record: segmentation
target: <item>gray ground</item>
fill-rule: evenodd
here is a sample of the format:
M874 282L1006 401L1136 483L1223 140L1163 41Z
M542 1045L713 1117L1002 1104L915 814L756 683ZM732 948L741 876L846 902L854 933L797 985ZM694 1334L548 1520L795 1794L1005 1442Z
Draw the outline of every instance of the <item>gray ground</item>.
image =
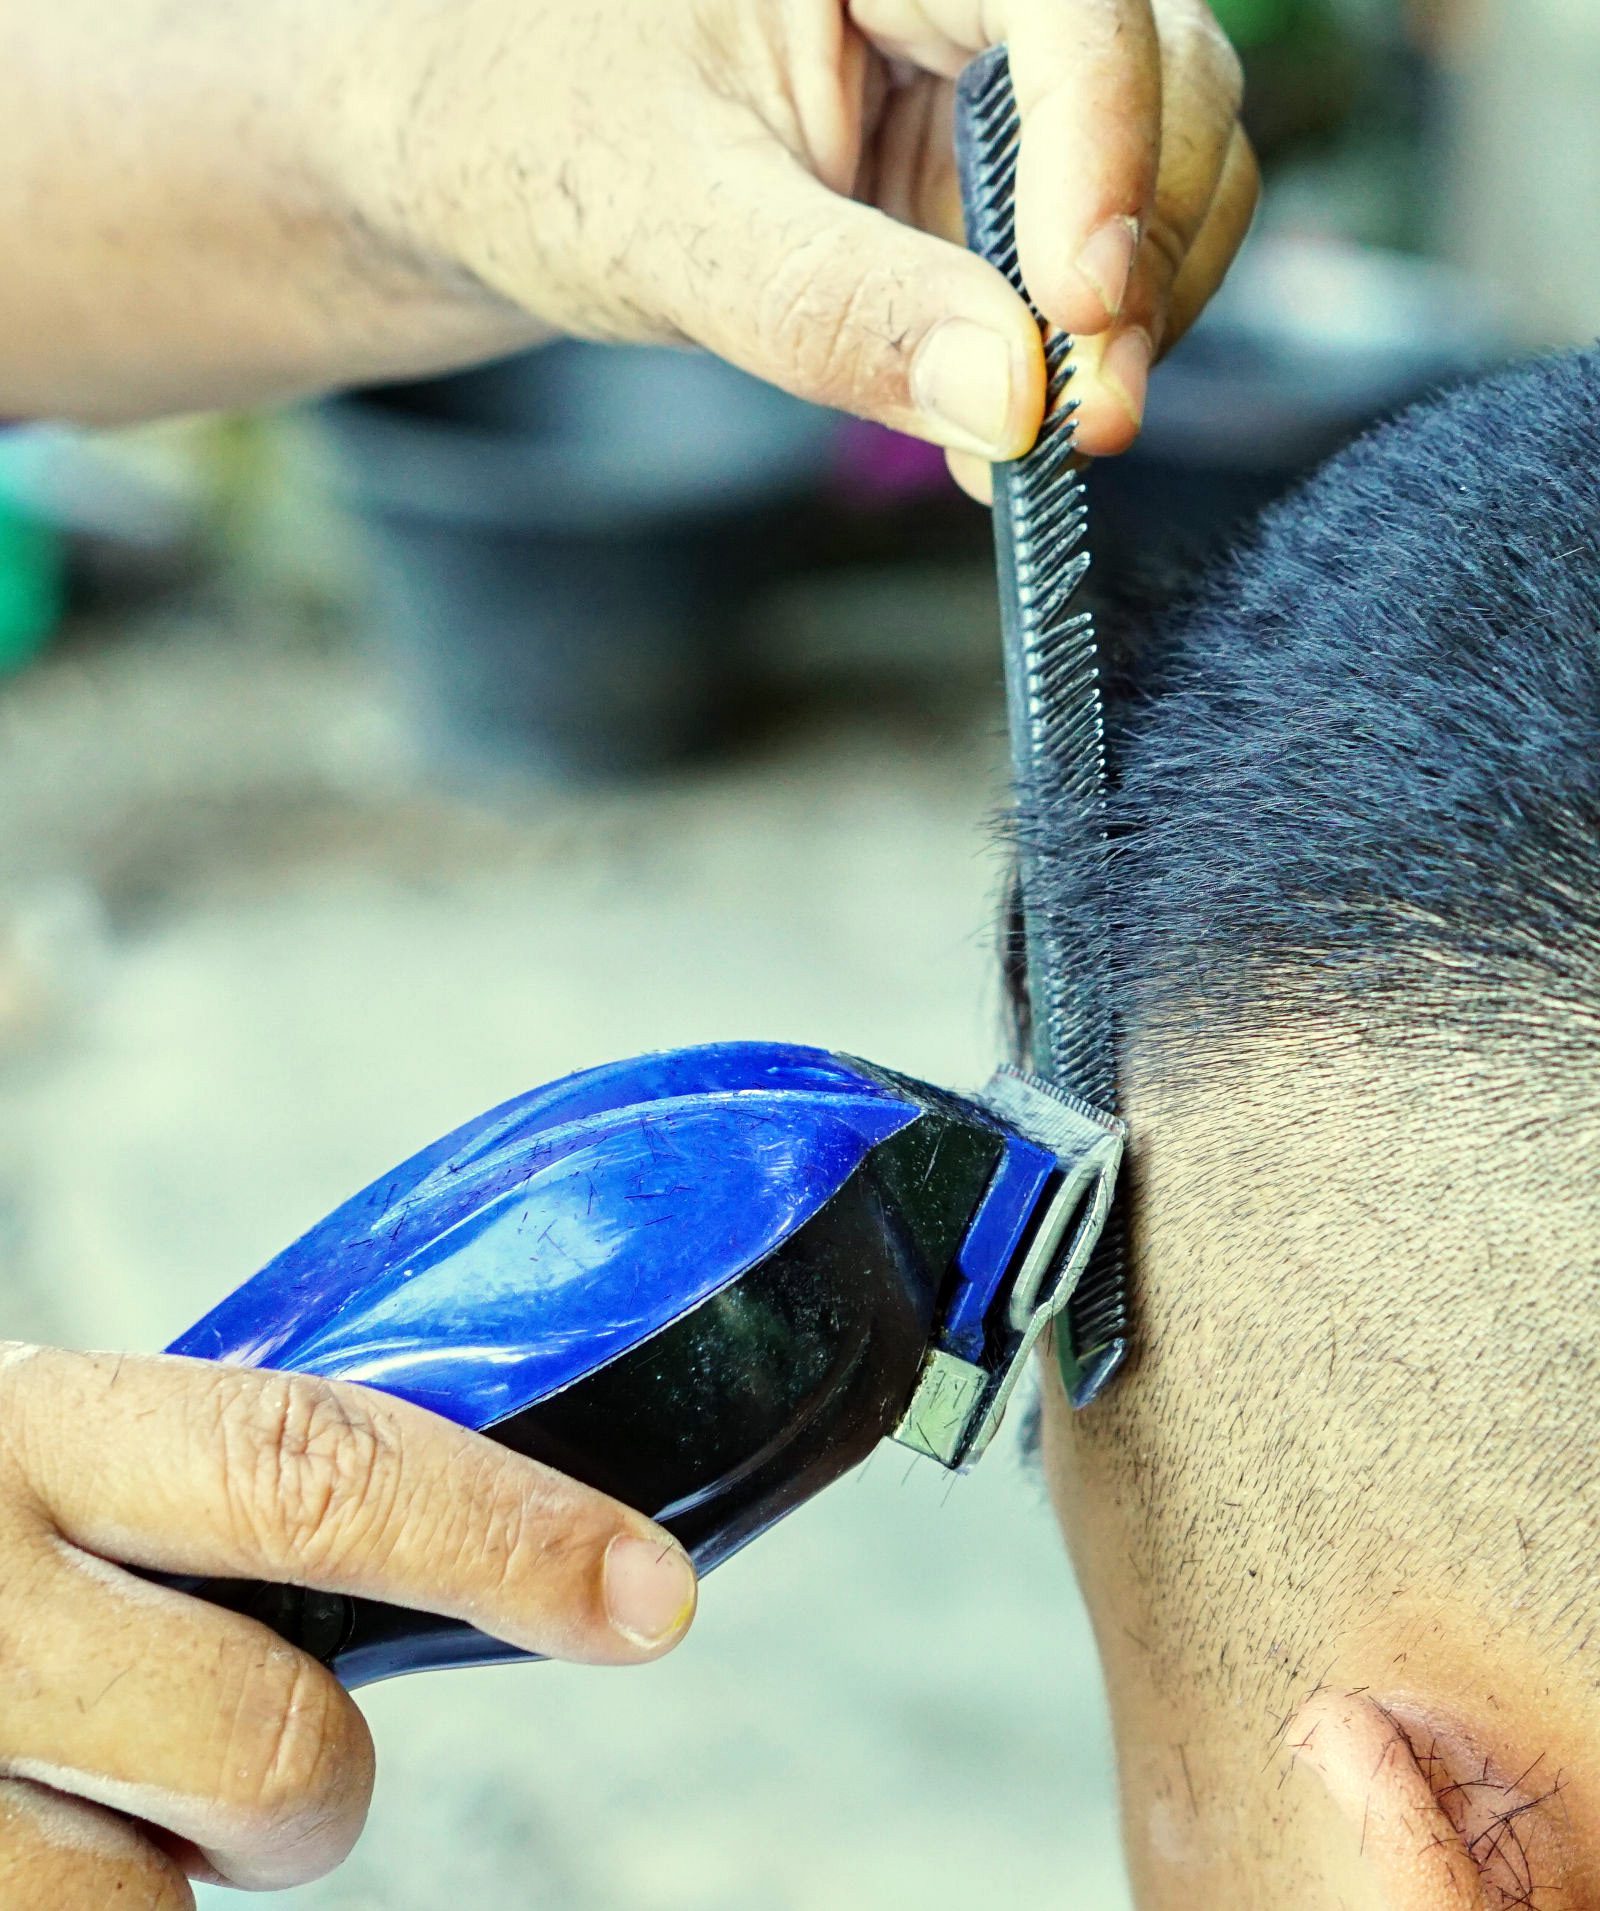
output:
M750 1034L824 1042L957 1085L987 1073L998 1022L988 931L997 872L981 831L1002 784L981 579L970 594L935 587L921 604L845 593L775 613L771 637L805 679L808 640L858 628L913 656L918 680L909 699L829 658L836 695L812 696L739 759L630 793L471 804L434 793L412 766L382 684L349 647L278 611L171 615L72 650L0 693L0 1332L83 1344L155 1347L350 1189L478 1108L570 1067L644 1048ZM1038 1487L1008 1452L957 1484L892 1449L709 1582L693 1639L663 1665L630 1674L547 1667L427 1675L370 1695L382 1771L369 1836L344 1872L290 1902L345 1911L430 1911L448 1903L590 1911L846 1911L857 1907L1124 1906L1101 1699L1087 1630Z

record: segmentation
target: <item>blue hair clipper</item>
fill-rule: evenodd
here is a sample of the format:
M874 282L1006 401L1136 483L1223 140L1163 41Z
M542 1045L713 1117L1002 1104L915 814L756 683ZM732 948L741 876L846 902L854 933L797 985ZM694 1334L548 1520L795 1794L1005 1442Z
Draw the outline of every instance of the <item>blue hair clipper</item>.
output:
M1122 1128L1071 1096L1004 1069L979 1098L961 1098L838 1054L753 1042L665 1053L583 1072L521 1097L458 1129L346 1202L176 1341L169 1352L377 1386L483 1433L655 1516L707 1571L892 1437L954 1470L968 1466L988 1445L1037 1338L1070 1294L1103 1224L1122 1147ZM457 1621L296 1587L191 1579L184 1588L260 1618L356 1686L404 1671L525 1656Z

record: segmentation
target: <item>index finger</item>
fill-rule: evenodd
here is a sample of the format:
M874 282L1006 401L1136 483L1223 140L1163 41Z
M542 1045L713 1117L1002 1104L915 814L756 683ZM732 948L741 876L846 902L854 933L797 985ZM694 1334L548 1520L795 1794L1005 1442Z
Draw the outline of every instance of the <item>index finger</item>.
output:
M1023 131L1016 186L1016 230L1022 275L1035 304L1054 325L1068 332L1093 335L1107 329L1119 312L1156 185L1162 137L1162 78L1159 35L1149 0L1006 0L1002 23Z
M676 1643L693 1615L694 1569L674 1538L642 1515L499 1444L376 1390L297 1375L179 1358L19 1350L0 1366L0 1431L43 1510L63 1536L91 1552L143 1569L290 1583L452 1616L531 1652L597 1662L637 1661Z

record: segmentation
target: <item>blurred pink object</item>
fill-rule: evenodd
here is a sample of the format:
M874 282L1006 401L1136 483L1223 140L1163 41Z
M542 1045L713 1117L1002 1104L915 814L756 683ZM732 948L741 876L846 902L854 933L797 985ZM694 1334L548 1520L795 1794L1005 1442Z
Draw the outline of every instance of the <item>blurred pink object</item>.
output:
M951 484L941 448L867 421L846 418L841 424L834 462L837 483L841 492L854 503L887 505L948 490Z

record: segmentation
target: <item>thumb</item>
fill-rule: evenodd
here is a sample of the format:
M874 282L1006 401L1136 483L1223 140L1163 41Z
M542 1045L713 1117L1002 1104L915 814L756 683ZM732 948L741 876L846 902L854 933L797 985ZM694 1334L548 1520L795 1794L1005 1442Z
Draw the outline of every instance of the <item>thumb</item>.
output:
M1018 457L1032 443L1043 415L1045 375L1039 331L1027 306L994 268L960 247L927 235L825 189L790 152L775 144L750 152L718 203L744 242L713 281L701 283L693 310L680 315L681 330L720 356L808 400L857 414L953 449L992 458Z

